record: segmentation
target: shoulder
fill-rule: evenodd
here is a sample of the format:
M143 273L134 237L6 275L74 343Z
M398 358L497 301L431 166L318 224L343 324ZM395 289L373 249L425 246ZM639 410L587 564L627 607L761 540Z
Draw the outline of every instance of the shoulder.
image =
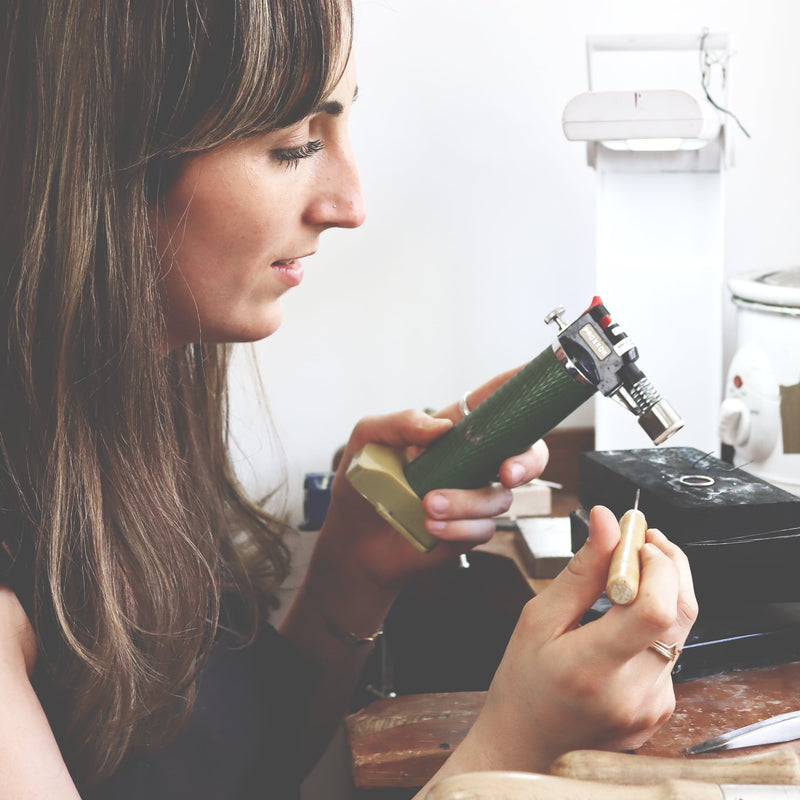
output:
M6 586L0 585L0 695L3 701L3 712L0 716L0 773L2 777L2 797L46 797L61 800L80 800L62 757L47 718L30 681L36 657L36 639L33 628L15 592Z
M0 669L7 673L19 671L20 677L24 674L31 675L35 663L37 650L36 636L31 622L15 592L7 586L0 585Z

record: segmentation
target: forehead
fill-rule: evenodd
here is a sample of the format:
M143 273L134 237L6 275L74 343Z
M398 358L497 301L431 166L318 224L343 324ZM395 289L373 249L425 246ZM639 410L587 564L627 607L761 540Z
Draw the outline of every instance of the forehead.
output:
M356 70L353 56L351 54L348 59L345 67L337 83L332 88L324 100L336 100L340 102L350 102L355 99L357 92Z
M231 138L239 138L288 127L305 118L326 98L338 92L352 74L350 59L352 40L352 22L349 0L246 0L252 11L274 6L285 10L279 14L254 13L248 20L237 14L221 14L221 25L207 29L207 47L197 48L190 36L187 46L175 53L175 86L179 86L186 103L163 102L164 109L177 106L183 110L170 116L164 126L166 137L172 144L166 151L192 152L215 146Z

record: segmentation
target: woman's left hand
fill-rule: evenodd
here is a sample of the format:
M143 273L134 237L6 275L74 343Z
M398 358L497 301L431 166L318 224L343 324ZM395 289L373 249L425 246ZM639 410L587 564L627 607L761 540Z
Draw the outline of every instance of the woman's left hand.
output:
M494 517L509 509L512 499L511 488L527 483L541 473L547 461L547 447L540 441L527 450L504 461L499 470L499 483L473 490L442 489L429 492L423 499L426 529L440 541L430 553L420 553L376 513L372 505L353 489L344 473L355 453L368 442L376 442L398 448L406 448L412 457L448 431L462 417L458 403L454 402L433 417L420 411L407 411L362 419L356 426L345 449L332 488L331 504L318 543L331 560L349 563L378 585L395 590L415 572L440 564L491 538L495 529ZM472 410L518 370L512 370L498 376L470 394L469 403Z
M409 451L422 450L452 428L461 415L456 401L434 417L419 411L406 411L361 420L356 426L344 450L331 489L331 502L301 585L294 595L290 607L278 625L281 633L299 649L324 668L310 702L308 751L313 757L346 708L353 689L381 625L404 582L414 574L436 566L489 539L495 531L493 518L509 508L512 498L510 488L537 477L546 463L547 450L542 442L503 463L499 470L500 484L473 490L433 490L423 498L427 530L440 540L429 553L420 553L376 512L372 505L353 488L345 474L354 455L367 443L378 443ZM470 410L513 374L514 370L496 378L471 394Z

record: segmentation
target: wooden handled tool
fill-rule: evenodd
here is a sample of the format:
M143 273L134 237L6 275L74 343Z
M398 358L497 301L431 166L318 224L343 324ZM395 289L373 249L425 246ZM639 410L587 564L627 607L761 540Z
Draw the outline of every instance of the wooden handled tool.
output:
M644 515L638 510L639 490L637 490L634 508L626 512L620 520L621 537L613 555L606 587L606 593L611 602L618 605L628 605L635 599L638 593L640 574L639 552L644 543L647 524Z
M784 786L731 785L679 780L667 780L657 785L639 786L612 784L519 772L478 772L451 776L434 785L426 796L427 800L763 800L770 798L777 800L797 800L800 796L800 787Z
M785 748L738 757L693 759L660 757L586 750L573 751L564 754L554 761L550 768L550 774L564 777L632 785L656 784L668 779L678 779L730 784L792 785L800 784L800 767L797 754Z

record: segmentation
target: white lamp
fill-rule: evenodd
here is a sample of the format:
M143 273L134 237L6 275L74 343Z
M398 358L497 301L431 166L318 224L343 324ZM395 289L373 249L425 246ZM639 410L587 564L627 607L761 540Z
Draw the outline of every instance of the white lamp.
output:
M672 89L657 89L636 91L589 91L578 95L568 102L561 117L563 130L567 140L597 142L612 150L654 151L695 150L702 148L718 137L722 128L718 111L708 102L699 100L687 91Z

